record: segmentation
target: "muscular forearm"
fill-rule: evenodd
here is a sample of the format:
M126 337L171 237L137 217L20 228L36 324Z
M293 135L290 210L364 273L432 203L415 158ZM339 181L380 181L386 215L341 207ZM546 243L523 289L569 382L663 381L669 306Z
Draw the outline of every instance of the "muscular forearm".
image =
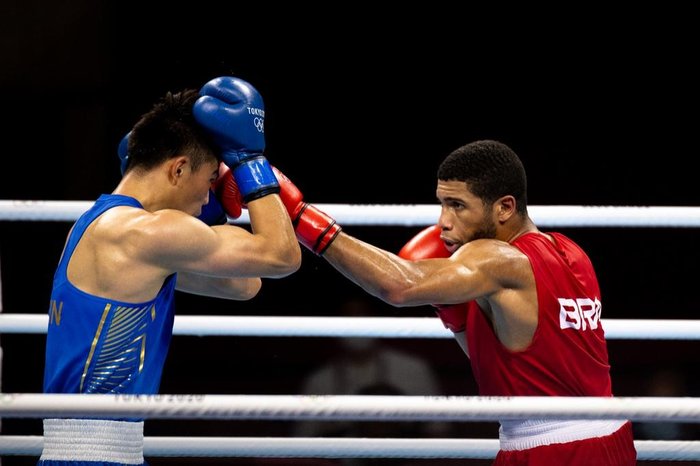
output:
M272 258L276 258L280 265L280 274L292 273L299 268L301 261L301 252L287 212L278 195L268 195L253 201L248 206L252 233L265 238L265 253Z
M406 267L405 261L395 255L341 232L336 239L326 251L323 256L331 265L346 277L372 295L394 306L411 305L405 301L405 293L406 285L411 283L410 275L414 273Z

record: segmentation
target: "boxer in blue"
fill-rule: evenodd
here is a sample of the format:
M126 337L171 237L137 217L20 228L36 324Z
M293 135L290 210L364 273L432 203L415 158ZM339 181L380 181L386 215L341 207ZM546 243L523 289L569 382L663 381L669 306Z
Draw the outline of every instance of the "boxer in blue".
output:
M137 121L120 150L123 178L112 194L104 194L77 220L70 232L56 270L50 302L44 378L44 393L157 394L172 333L175 290L226 299L246 300L255 296L261 288L261 277L282 278L298 270L302 256L287 212L279 197L279 184L264 154L264 110L262 98L249 83L234 77L219 77L205 84L199 92L193 89L167 95ZM44 444L39 466L143 465L143 419L98 419L44 419ZM226 223L227 215L237 217L243 204L249 211L251 231Z

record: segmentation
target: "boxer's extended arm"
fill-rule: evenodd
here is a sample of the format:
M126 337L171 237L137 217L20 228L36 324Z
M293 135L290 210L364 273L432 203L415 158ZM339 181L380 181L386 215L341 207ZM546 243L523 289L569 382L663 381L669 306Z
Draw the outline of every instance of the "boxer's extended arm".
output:
M294 224L298 240L306 247L318 255L322 255L341 231L341 227L336 223L334 219L313 206L303 201L303 195L290 179L275 167L273 168L281 189L280 196ZM441 257L449 257L450 255L440 237L440 229L436 225L422 231L406 244L399 253L400 257L411 260ZM469 355L464 332L466 324L466 305L461 303L456 305L434 305L438 316L446 327L453 332L454 337L467 356Z
M334 219L314 206L305 202L299 189L277 169L273 167L280 183L280 195L294 224L297 238L301 244L324 258L342 274L372 295L394 306L413 306L442 301L451 304L468 301L496 290L498 285L492 278L469 266L449 259L447 253L444 259L425 261L408 261L392 253L343 233ZM474 264L483 264L485 253L478 252ZM458 281L463 285L455 286Z

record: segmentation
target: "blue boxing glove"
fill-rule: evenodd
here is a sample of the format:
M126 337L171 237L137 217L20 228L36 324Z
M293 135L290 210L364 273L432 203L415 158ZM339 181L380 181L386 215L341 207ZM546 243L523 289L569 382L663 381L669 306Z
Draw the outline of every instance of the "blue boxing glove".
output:
M268 161L263 154L265 148L264 127L264 106L262 98L255 88L245 81L234 77L225 76L213 79L204 85L200 91L200 98L195 102L193 110L195 118L212 136L222 152L221 157L225 164L232 170L234 178L245 203L273 193L279 193L280 187Z
M203 205L200 214L196 217L209 226L226 224L228 221L228 217L221 204L210 188L209 195L209 202L205 205Z
M118 154L120 161L120 168L122 177L126 171L129 163L128 152L128 146L129 136L132 132L129 132L122 138L119 144L118 149Z
M215 225L222 225L228 222L227 213L218 199L214 194L215 183L209 191L209 202L203 206L201 212L197 218L210 226ZM130 131L120 141L117 152L120 160L120 170L123 177L129 163L128 146ZM232 217L237 218L242 213L238 207L237 214Z

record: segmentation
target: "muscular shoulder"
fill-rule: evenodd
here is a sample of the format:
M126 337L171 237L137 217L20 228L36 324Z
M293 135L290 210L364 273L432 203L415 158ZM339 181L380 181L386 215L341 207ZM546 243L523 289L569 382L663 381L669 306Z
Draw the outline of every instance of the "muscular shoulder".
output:
M519 249L507 242L494 239L478 239L465 244L455 253L453 257L465 257L471 260L486 263L498 263L523 260L527 261L527 257Z
M182 240L188 238L189 233L204 225L195 218L178 210L168 209L151 212L142 209L127 207L118 207L105 212L95 223L94 232L107 241L117 243L123 247L132 248L137 252L156 251L163 248L174 247Z
M480 273L490 276L505 286L511 286L519 284L531 277L532 271L528 257L517 248L507 242L493 239L479 239L470 242L461 247L453 256L456 260L473 269L478 269Z

